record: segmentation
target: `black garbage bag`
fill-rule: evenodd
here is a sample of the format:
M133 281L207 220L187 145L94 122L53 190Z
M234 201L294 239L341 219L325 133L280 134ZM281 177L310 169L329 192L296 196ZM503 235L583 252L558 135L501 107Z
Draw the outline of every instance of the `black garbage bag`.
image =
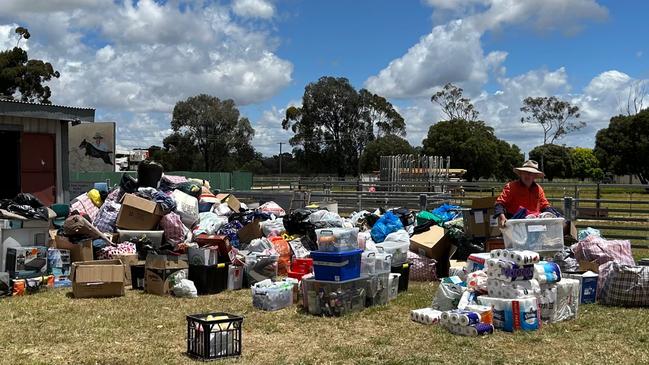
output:
M15 204L22 205L27 205L33 208L37 208L44 207L44 205L38 198L31 194L27 193L19 193L13 200Z
M34 208L28 205L11 204L7 206L6 210L30 219L34 219L47 221L49 218L49 214L47 208L45 207Z
M120 188L126 193L132 193L136 192L138 187L138 183L136 179L126 173L122 175L122 178L120 182Z
M138 187L150 187L157 188L163 173L163 169L162 165L154 161L144 160L138 166Z
M400 207L402 208L397 208L392 210L392 213L396 215L399 218L405 228L412 225L415 223L415 217L413 213L408 209L404 207Z
M314 225L309 221L309 216L315 211L310 209L300 208L302 209L296 209L287 215L283 216L283 223L286 230L288 234L306 235L310 231L315 229Z

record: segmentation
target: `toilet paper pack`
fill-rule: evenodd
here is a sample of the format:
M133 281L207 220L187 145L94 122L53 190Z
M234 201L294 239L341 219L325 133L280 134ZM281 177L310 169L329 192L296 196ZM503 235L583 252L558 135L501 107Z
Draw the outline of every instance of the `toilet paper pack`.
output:
M497 298L486 296L480 296L477 301L482 305L490 306L492 308L493 324L495 328L510 332L517 330L521 330L532 331L541 328L541 312L537 298L535 297L516 299L509 299Z

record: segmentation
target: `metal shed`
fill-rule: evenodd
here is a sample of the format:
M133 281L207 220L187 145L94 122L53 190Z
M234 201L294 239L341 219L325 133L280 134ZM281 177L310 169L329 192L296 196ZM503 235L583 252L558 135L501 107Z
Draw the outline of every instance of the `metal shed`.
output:
M61 203L69 200L68 130L69 123L94 122L95 109L33 103L0 99L0 155L4 161L0 181L0 198L13 198L18 192L26 192L34 194L46 204Z

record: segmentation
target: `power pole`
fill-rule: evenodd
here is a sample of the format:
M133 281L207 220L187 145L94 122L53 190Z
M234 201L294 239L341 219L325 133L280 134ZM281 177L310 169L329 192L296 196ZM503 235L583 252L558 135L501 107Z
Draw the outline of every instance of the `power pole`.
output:
M279 149L279 174L281 177L282 173L282 146L284 143L282 142L280 142L278 143L280 148Z

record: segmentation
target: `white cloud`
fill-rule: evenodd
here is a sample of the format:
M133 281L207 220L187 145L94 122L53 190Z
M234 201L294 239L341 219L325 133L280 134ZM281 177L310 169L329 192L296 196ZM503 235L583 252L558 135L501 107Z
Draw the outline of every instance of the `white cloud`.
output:
M592 0L530 0L526 1L510 0L467 0L461 1L427 0L428 4L435 7L436 11L447 12L464 18L435 26L429 34L423 37L401 57L392 61L375 76L370 77L364 84L368 89L385 96L395 98L404 98L431 95L432 91L450 82L463 86L469 93L476 92L487 82L490 70L500 75L504 73L502 66L507 54L501 51L496 51L485 55L481 43L481 37L488 31L500 30L504 26L521 26L532 27L540 31L558 31L571 35L580 29L582 20L602 19L607 16L607 10Z
M275 10L273 6L270 2L263 0L234 0L233 3L232 8L235 14L244 17L262 18L267 19L273 17Z
M278 108L274 105L270 109L263 112L259 120L251 123L255 131L255 135L253 139L253 144L258 152L260 152L265 156L271 156L279 153L279 142L285 143L282 147L282 152L291 152L293 147L288 144L289 139L294 136L292 131L282 129L281 123L285 116L286 109L291 106L299 106L302 104L298 101L290 101L285 108Z
M97 108L98 120L105 116L116 116L105 120L115 120L122 129L118 136L120 145L127 147L145 147L162 142L158 131L168 129L170 118L161 117L170 112L177 101L203 92L224 99L233 99L240 106L260 102L275 95L292 81L293 64L277 56L278 40L261 26L248 21L242 22L233 16L229 7L212 2L178 0L161 3L150 0L115 2L111 0L61 0L41 1L29 6L18 0L4 0L0 24L0 46L14 46L16 39L13 31L18 24L28 28L33 36L20 44L29 50L30 57L49 61L62 76L50 82L54 103ZM269 2L248 2L248 11L253 11L256 4L258 17L266 17L275 10ZM157 122L147 125L148 135L138 132L147 116Z

